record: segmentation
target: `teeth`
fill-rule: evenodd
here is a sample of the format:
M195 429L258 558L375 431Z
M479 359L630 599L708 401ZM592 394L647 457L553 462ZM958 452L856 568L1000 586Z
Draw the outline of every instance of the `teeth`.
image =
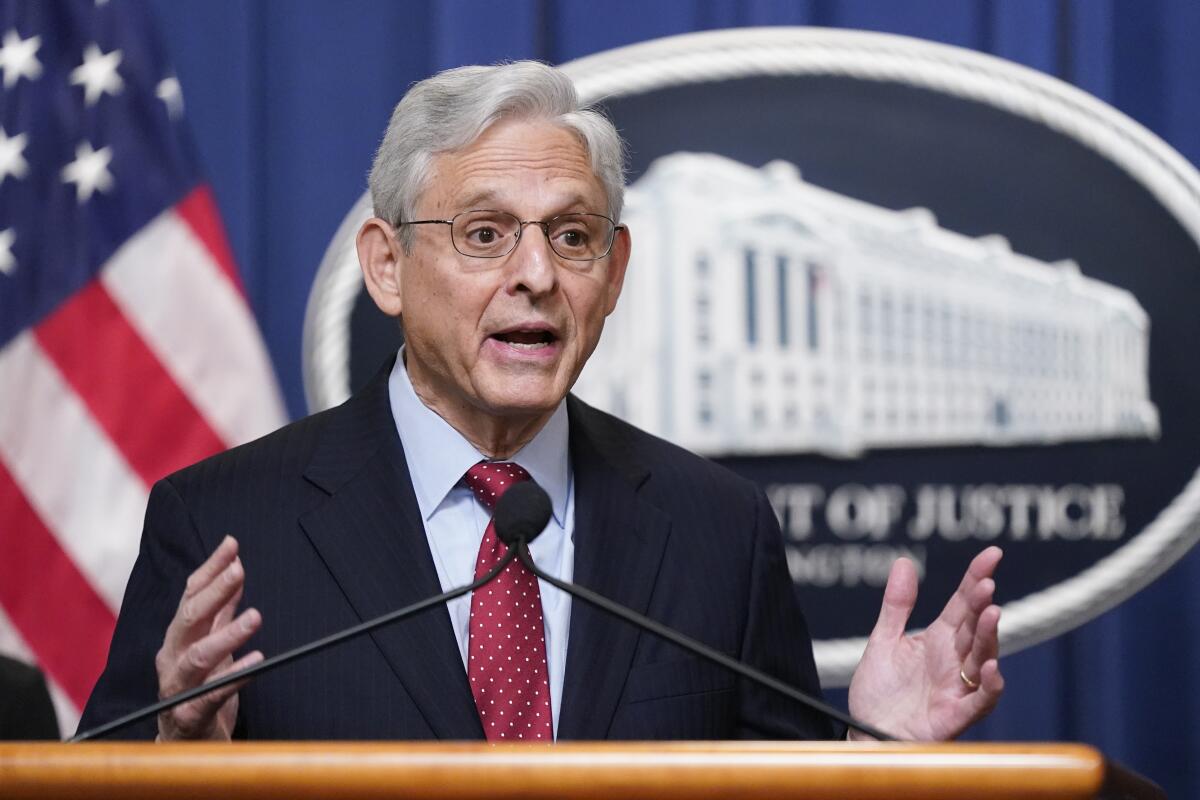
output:
M512 341L505 342L510 346L520 349L530 350L543 348L549 346L549 342L523 343Z

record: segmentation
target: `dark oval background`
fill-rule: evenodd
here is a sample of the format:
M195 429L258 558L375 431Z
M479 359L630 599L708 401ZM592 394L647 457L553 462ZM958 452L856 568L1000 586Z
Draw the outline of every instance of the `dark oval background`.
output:
M805 181L890 209L929 207L940 226L969 236L1004 235L1016 252L1049 261L1073 258L1086 275L1129 289L1150 315L1150 393L1160 412L1160 440L1113 440L1045 446L940 448L875 451L851 461L812 456L722 459L727 466L762 483L899 484L911 494L919 483L1119 484L1124 487L1126 532L1119 541L1007 541L998 594L1001 603L1025 596L1079 572L1136 536L1181 490L1196 470L1200 447L1199 382L1190 345L1200 334L1200 319L1189 300L1200 297L1200 253L1194 240L1147 190L1110 161L1072 139L1036 123L983 104L901 84L819 76L749 78L668 88L608 102L606 107L631 146L631 183L657 158L678 151L715 152L756 167L778 158L797 164ZM864 635L878 610L878 591L800 588L809 608L835 603L840 613L809 615L817 639ZM928 542L928 572L913 621L923 625L935 616L967 562L982 542ZM811 542L838 541L818 523Z

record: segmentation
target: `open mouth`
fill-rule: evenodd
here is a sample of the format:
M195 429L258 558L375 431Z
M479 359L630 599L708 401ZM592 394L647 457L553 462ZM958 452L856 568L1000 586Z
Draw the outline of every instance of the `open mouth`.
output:
M506 331L491 335L491 338L520 350L535 350L549 347L557 341L557 337L550 330L538 328L539 329L526 329Z

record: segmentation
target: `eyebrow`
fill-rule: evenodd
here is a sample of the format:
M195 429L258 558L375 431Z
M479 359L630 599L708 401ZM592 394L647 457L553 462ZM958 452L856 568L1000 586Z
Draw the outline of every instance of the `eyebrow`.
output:
M493 190L484 190L468 197L462 203L462 210L469 210L479 208L481 203L495 203L497 195Z

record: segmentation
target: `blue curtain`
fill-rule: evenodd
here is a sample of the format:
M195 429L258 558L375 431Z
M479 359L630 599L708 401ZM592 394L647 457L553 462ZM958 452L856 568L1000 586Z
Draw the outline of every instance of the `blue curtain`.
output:
M311 279L334 230L364 186L370 159L393 105L410 83L445 67L532 57L555 63L655 37L716 28L769 25L810 25L864 29L903 34L988 52L1057 76L1098 96L1150 128L1195 164L1200 164L1200 47L1200 3L1190 0L613 0L340 0L208 0L204 3L152 2L184 90L189 118L293 416L304 413L300 368L301 323ZM1200 753L1200 693L1193 683L1200 665L1200 552L1194 552L1151 587L1076 632L1004 659L1008 689L999 709L971 737L995 740L1080 740L1161 782L1173 797L1200 797L1200 777L1194 764Z

